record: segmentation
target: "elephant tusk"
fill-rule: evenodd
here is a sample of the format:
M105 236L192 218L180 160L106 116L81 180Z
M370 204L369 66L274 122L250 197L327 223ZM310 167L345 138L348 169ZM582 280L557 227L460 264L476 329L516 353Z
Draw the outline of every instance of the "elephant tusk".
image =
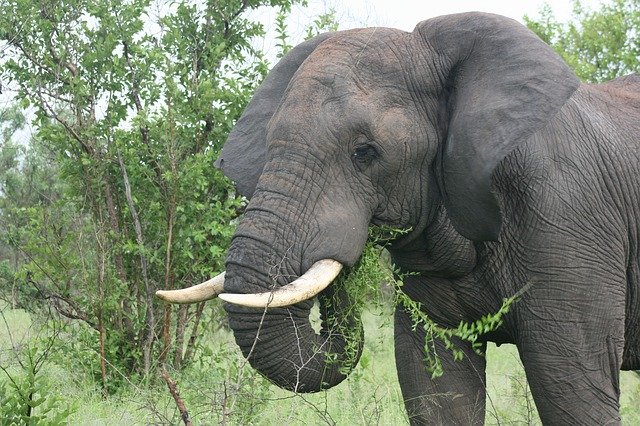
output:
M201 302L215 298L224 291L223 287L224 283L225 272L222 273L200 284L187 288L175 290L157 290L155 296L169 303L186 304Z
M233 304L249 307L263 308L268 307L282 307L292 305L299 302L311 299L327 287L337 276L342 268L342 263L329 259L324 259L313 264L306 273L294 281L286 285L269 292L250 294L239 294L223 293L219 295L220 299Z

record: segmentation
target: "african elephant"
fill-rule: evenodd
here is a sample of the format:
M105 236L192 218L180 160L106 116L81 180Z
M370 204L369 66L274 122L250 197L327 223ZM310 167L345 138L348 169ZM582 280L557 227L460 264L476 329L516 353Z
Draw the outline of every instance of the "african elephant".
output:
M411 33L387 28L357 29L321 35L294 48L270 72L231 133L216 164L250 200L230 246L224 276L182 293L161 293L168 300L186 302L210 298L224 290L225 308L238 345L254 367L278 386L302 392L312 392L338 385L347 373L336 360L345 352L344 336L325 327L317 334L308 324L313 295L325 298L341 265L352 266L360 256L371 224L412 229L392 242L390 250L394 263L403 271L418 272L405 278L403 290L439 323L450 327L498 310L503 299L522 292L498 330L484 336L485 341L516 344L541 418L545 424L619 424L619 370L640 368L640 76L633 75L599 85L582 84L559 56L528 29L513 20L492 14L465 13L424 20ZM436 343L446 374L433 380L424 367L424 333L412 331L411 320L403 308L395 308L395 349L398 377L411 423L483 424L485 407L485 359L460 341L466 356L459 363ZM323 317L347 312L339 297L321 309ZM361 326L357 318L348 318L356 329Z

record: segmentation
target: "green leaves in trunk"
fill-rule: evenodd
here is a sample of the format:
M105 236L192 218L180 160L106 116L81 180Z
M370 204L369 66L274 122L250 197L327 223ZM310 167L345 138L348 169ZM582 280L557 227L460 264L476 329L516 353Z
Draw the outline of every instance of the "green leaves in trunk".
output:
M402 291L402 278L407 276L392 266L384 247L394 239L411 231L394 229L386 227L372 227L369 231L369 237L362 255L354 267L344 271L333 284L335 297L340 298L346 294L350 308L348 314L355 318L360 318L365 308L376 310L388 310L390 305L404 309L411 317L414 330L421 328L425 331L425 366L434 378L446 374L434 344L437 339L445 342L445 349L451 351L456 361L464 358L464 352L454 344L454 338L467 342L480 354L481 346L477 339L482 335L495 330L502 324L503 318L517 298L505 299L497 312L487 314L472 322L461 321L456 328L443 327L430 318L421 302L414 301ZM347 341L345 358L342 362L345 374L353 368L363 335L350 321L344 321L345 316L341 315L330 322L334 332L343 335ZM334 300L332 304L345 303L344 301Z

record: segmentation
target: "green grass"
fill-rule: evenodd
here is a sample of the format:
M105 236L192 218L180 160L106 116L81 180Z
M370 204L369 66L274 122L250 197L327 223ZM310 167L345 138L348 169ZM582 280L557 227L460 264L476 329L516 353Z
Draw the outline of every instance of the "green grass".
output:
M360 364L347 380L329 391L309 395L295 394L278 389L259 376L245 363L228 332L221 332L207 336L207 344L199 361L183 372L172 372L195 425L225 424L284 425L332 424L359 424L403 425L407 423L395 371L391 317L365 314L366 344ZM74 405L75 411L68 419L68 425L107 425L180 424L180 418L174 403L162 382L150 387L139 383L131 383L115 395L103 398L98 384L84 372L66 370L57 364L49 363L43 369L51 386L51 391L68 403ZM491 344L488 350L488 391L486 424L539 424L515 346L505 345L498 348ZM16 364L12 359L11 341L26 344L34 331L29 316L23 311L2 309L12 337L0 317L0 361L15 371ZM621 372L621 410L625 426L640 424L640 376L631 372ZM0 377L1 384L7 377Z
M488 391L486 424L504 424L507 419L507 423L530 424L537 425L541 424L536 412L533 400L527 385L524 371L515 345L504 345L499 348L492 344L487 349L487 382ZM622 425L640 425L640 375L631 371L621 371L620 380Z
M29 338L29 334L31 326L31 319L29 314L23 310L19 309L7 309L0 301L0 309L4 315L0 317L0 351L6 350L14 345L19 344Z

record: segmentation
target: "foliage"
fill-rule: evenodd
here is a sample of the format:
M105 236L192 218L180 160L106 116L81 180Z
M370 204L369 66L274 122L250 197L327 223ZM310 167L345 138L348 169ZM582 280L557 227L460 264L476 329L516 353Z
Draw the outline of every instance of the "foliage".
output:
M296 0L209 1L195 4L142 0L91 2L84 0L41 1L5 0L0 8L0 38L5 44L0 67L0 76L22 106L35 114L36 136L25 146L6 141L24 121L16 107L1 113L3 136L0 203L0 248L5 254L0 284L12 304L34 310L53 305L65 317L83 322L87 327L75 336L81 346L99 347L99 361L93 367L107 391L113 392L124 378L146 376L157 362L169 362L178 368L192 360L201 322L207 315L203 305L171 307L154 300L155 289L192 285L221 271L234 223L243 203L228 180L212 166L228 133L268 68L265 58L251 45L251 39L264 35L263 26L246 18L246 12L264 5L289 10Z
M275 19L275 26L277 46L279 50L277 57L282 58L293 46L289 42L289 36L287 30L286 19L288 14L291 10L290 6L281 8L278 12Z
M339 24L337 20L336 13L334 9L330 9L330 10L316 17L311 24L307 27L305 37L307 40L317 35L322 32L337 31L339 27Z
M382 288L392 277L389 269L382 266L382 247L378 245L378 238L372 236L374 231L370 231L370 238L365 246L362 254L354 266L350 268L344 268L332 284L327 296L322 295L318 299L327 317L322 318L325 322L324 326L333 334L341 336L345 341L345 346L342 353L325 354L327 363L339 363L341 373L347 375L356 367L364 340L361 318L366 308L374 310L384 310L386 303Z
M286 21L288 14L291 13L291 7L290 6L282 6L276 15L275 19L276 45L278 48L277 58L282 58L293 46L288 42L291 38ZM310 39L324 32L337 31L339 24L336 18L336 13L334 9L331 9L325 13L318 15L305 29L305 40Z
M18 375L5 372L9 380L0 384L0 418L3 424L21 425L25 424L34 425L66 425L68 418L75 409L71 406L65 406L65 401L56 395L46 377L38 373L34 360L37 356L37 348L30 348L27 352L27 363L23 372Z
M408 424L396 376L393 345L393 331L389 324L389 316L365 312L363 323L367 337L361 361L344 383L330 390L313 394L294 394L271 385L251 368L234 349L233 335L225 330L212 334L206 332L198 343L205 356L179 371L171 371L181 387L181 392L190 409L194 425L215 423L269 425L276 423L298 425L336 424L340 425L389 424ZM45 377L50 395L63 400L58 407L62 409L71 406L74 410L66 424L78 425L91 424L117 425L126 424L179 424L180 417L163 384L141 386L133 381L123 385L115 395L105 398L100 390L101 382L85 376L85 369L51 365L58 362L57 357L51 357L39 373ZM524 373L515 347L511 345L490 345L487 349L487 424L510 424L514 422L525 422L531 402L525 388L513 385L517 379L524 387ZM622 371L621 376L621 411L623 424L636 425L640 417L640 378L636 373ZM15 336L30 328L29 314L18 310L5 310L8 326ZM0 354L12 346L5 343L7 329L0 324ZM30 338L21 342L25 347L35 339L34 333L25 332ZM70 336L63 332L58 339L65 342ZM226 416L222 411L226 395ZM75 348L70 347L67 352L75 354ZM0 371L0 381L5 377Z
M464 353L452 340L455 336L462 341L470 343L475 352L481 354L481 345L477 341L479 336L497 329L502 323L502 318L509 311L510 307L517 299L513 297L504 300L498 311L492 314L483 315L480 319L470 323L461 321L456 329L442 327L432 320L424 310L420 302L416 302L402 292L402 283L396 280L396 304L402 306L409 314L412 320L414 332L420 326L425 330L425 356L426 368L434 378L442 376L445 372L435 346L436 339L443 341L446 349L451 351L456 361L463 360Z
M557 51L574 70L581 79L591 82L601 82L631 73L640 71L640 0L615 0L602 4L599 10L592 11L581 4L579 0L574 0L572 21L565 23L560 23L554 18L551 7L547 4L541 10L539 19L524 17L526 25Z

